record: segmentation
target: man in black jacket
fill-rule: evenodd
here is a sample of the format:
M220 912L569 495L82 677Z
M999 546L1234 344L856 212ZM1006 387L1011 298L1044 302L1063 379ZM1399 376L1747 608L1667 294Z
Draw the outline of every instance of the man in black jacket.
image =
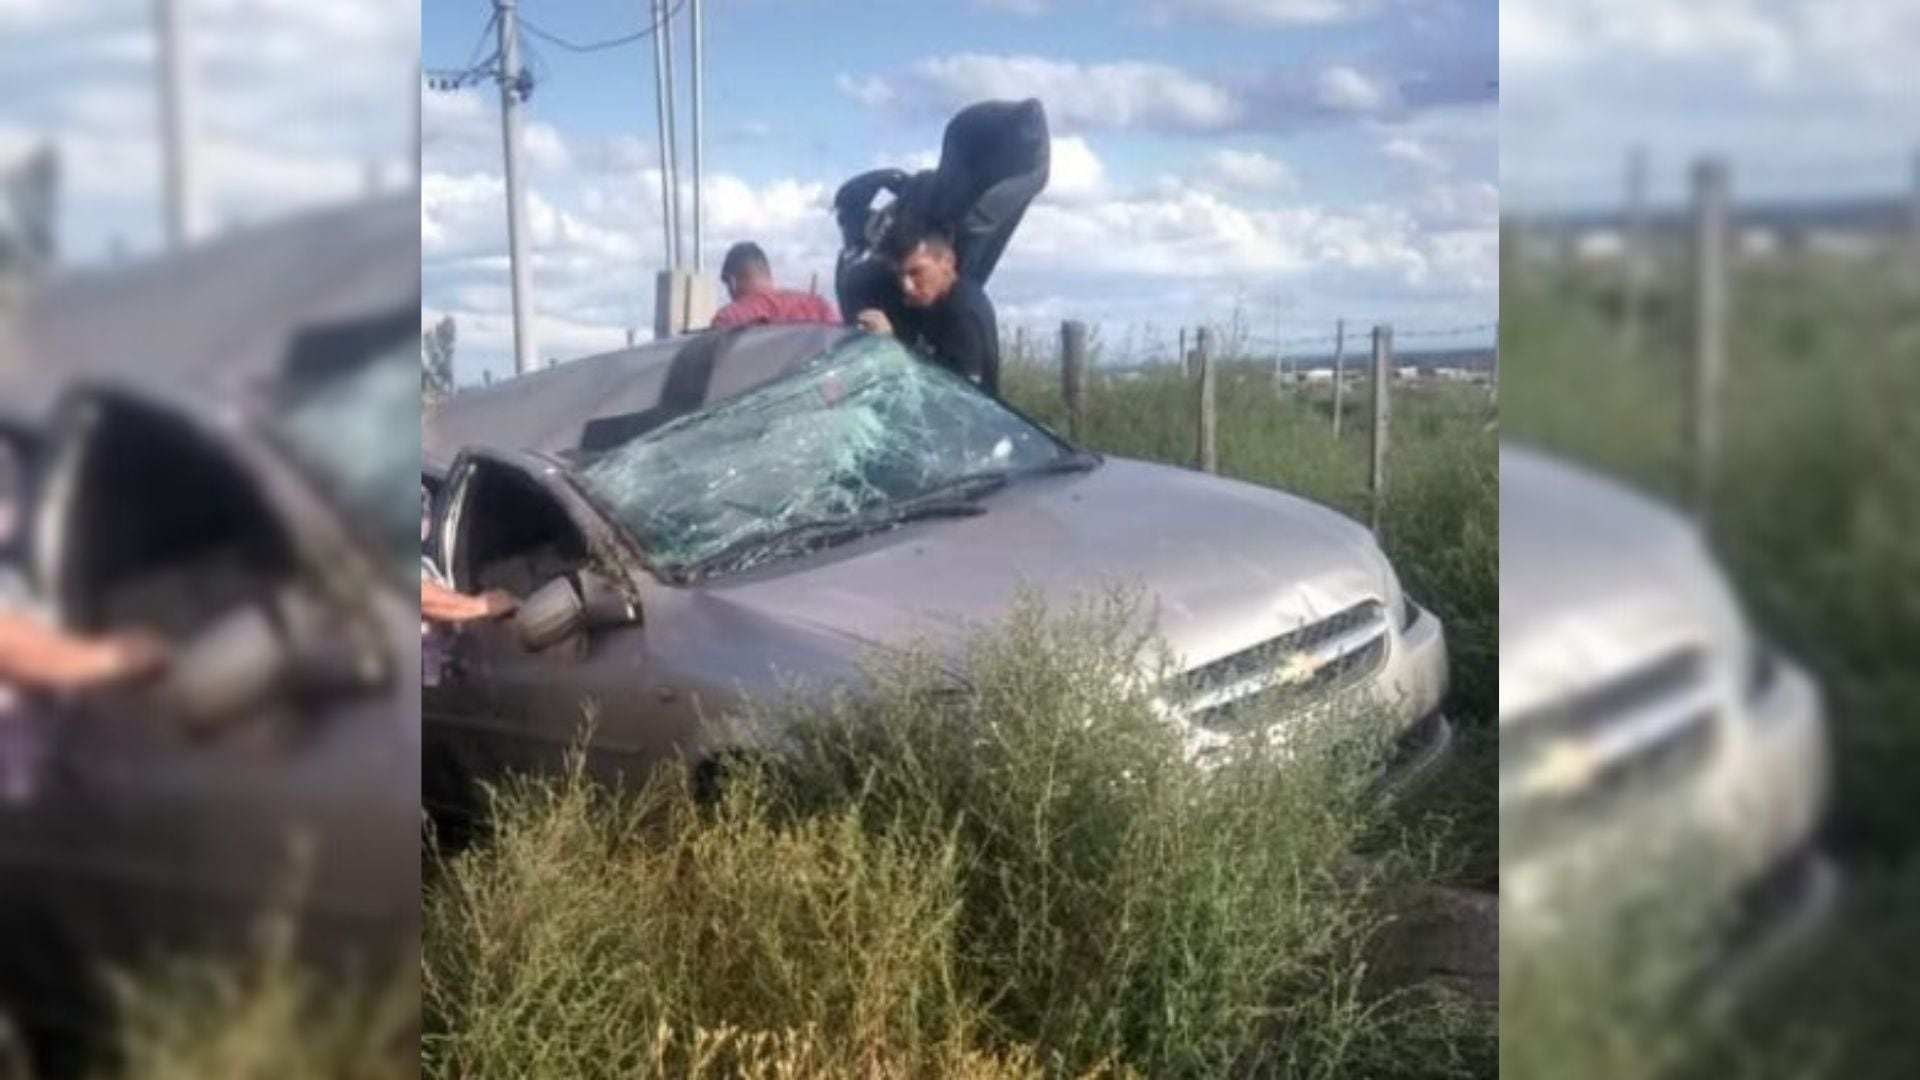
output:
M952 239L937 229L902 220L891 231L882 250L897 269L901 306L891 313L873 307L858 312L857 323L872 332L895 335L936 362L975 383L997 398L1000 362L997 324L993 305L980 286L959 276Z

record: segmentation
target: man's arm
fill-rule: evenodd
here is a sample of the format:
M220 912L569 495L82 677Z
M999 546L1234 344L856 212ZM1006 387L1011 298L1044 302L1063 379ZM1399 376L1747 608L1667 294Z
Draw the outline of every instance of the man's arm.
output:
M959 372L974 380L991 394L998 397L1000 359L996 316L991 302L982 291L975 288L966 299L964 307L952 324L951 341L944 343L947 358Z
M493 618L510 613L518 604L510 594L497 590L492 590L478 596L471 596L446 587L423 577L421 584L420 602L422 619L431 623L459 623Z
M157 642L141 634L122 634L93 637L75 637L24 614L0 612L0 683L44 690L75 689L131 679L159 668L165 652Z

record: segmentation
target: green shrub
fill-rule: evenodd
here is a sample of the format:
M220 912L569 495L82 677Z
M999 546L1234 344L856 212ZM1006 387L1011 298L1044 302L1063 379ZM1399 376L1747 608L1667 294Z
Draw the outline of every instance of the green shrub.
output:
M803 1060L819 1075L1080 1075L1329 1077L1463 1074L1486 1019L1446 996L1380 988L1368 978L1369 949L1417 863L1389 852L1361 865L1350 851L1377 821L1364 789L1378 738L1349 710L1327 709L1282 750L1253 739L1205 772L1191 765L1136 676L1134 608L1120 598L1053 617L1031 604L971 639L963 688L921 654L881 665L869 695L774 705L797 732L790 759L734 767L715 805L697 805L683 777L662 778L637 795L609 794L573 777L512 783L498 793L492 843L445 861L427 904L428 1072L456 1077L681 1075L716 1037L730 1046L714 1075L757 1075L750 1052Z

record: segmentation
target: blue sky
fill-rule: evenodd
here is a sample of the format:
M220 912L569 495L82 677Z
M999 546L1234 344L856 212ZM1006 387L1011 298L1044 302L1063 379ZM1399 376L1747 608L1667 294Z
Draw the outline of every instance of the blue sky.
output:
M413 3L388 0L180 0L189 31L205 233L214 233L364 193L372 180L392 189L410 177L411 108L419 22ZM157 251L161 236L161 204L157 139L154 13L152 0L0 0L0 166L51 140L60 150L63 181L60 241L69 264L99 263L116 250L129 259Z
M1511 210L1620 201L1629 149L1640 146L1649 153L1652 197L1665 202L1684 197L1688 164L1698 155L1712 152L1729 160L1736 197L1881 196L1909 191L1920 143L1920 82L1912 68L1920 52L1920 4L1901 0L1506 0L1502 7L1500 54L1503 97L1501 151L1503 203Z
M1410 330L1490 323L1497 315L1497 9L1486 0L960 0L942 5L821 0L707 0L709 253L743 237L762 241L789 282L829 281L836 241L825 203L841 181L876 164L925 165L951 113L975 100L1036 95L1047 105L1055 139L1054 180L1021 229L990 286L1006 323L1047 331L1065 316L1101 322L1110 355L1146 352L1149 337L1170 341L1178 324L1228 323L1236 310L1256 335L1329 333L1335 319L1388 320ZM626 327L650 324L653 275L661 263L651 48L645 45L580 56L534 38L538 82L527 115L540 355L567 357L619 344ZM504 369L508 342L495 95L480 89L429 97L425 113L425 319L452 312L462 328L461 378ZM606 39L643 25L643 2L524 0L525 15L541 29L577 41ZM463 64L487 18L480 0L427 0L422 13L422 51L429 69Z
M765 241L790 282L830 270L835 240L822 206L841 180L876 163L919 164L953 109L976 98L1036 93L1048 101L1056 133L1054 185L1029 216L992 285L1005 321L1046 329L1068 315L1103 322L1110 355L1170 341L1178 323L1229 322L1236 306L1256 333L1321 334L1334 318L1390 320L1404 328L1483 323L1497 314L1497 210L1617 201L1628 148L1651 149L1656 199L1679 196L1690 157L1711 150L1731 159L1737 196L1903 192L1920 142L1920 5L1908 0L1504 0L1360 0L709 0L709 247L749 234ZM430 66L463 61L486 17L487 0L182 0L193 29L208 229L215 232L364 193L370 175L388 188L406 181L418 49ZM647 326L660 254L649 48L582 56L535 44L545 62L528 118L542 355L573 356L619 343L627 325ZM49 139L63 152L61 243L72 266L157 250L160 218L150 0L0 0L0 167ZM501 365L507 352L505 251L495 99L479 90L427 97L423 122L423 317L460 316L462 377ZM589 39L640 25L643 0L521 0L535 22L561 35ZM1483 88L1498 68L1500 102Z

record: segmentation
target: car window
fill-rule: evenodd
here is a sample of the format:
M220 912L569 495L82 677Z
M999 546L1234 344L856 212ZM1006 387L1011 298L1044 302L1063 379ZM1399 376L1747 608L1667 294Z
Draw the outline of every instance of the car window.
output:
M704 412L682 418L585 463L575 473L580 484L641 540L655 566L671 575L757 536L868 513L969 475L1042 468L1070 454L1069 448L964 380L913 355L891 338L856 337L789 375Z
M373 539L404 576L416 573L420 503L417 495L419 460L419 404L416 362L410 354L411 344L402 344L357 367L349 374L329 380L283 402L279 430L296 458L317 476L339 508L353 519L363 534Z

